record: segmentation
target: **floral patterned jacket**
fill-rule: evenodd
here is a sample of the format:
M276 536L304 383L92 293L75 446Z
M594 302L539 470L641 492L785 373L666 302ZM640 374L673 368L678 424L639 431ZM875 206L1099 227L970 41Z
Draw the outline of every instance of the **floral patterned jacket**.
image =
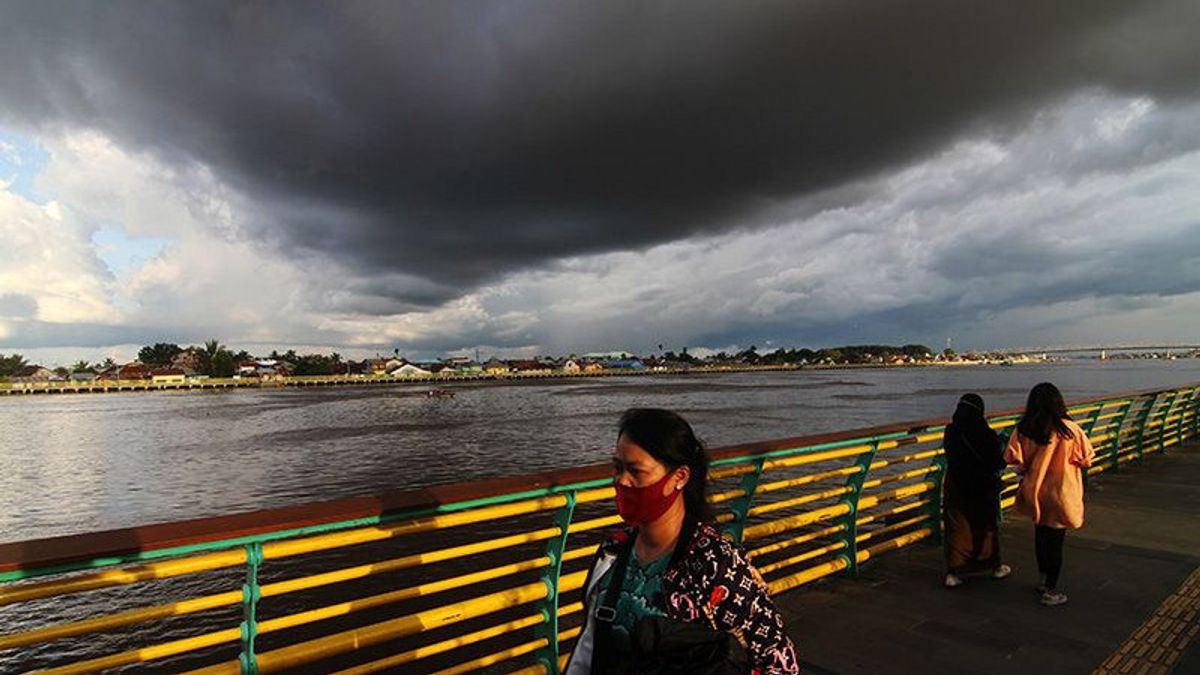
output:
M768 594L765 582L748 561L738 546L723 537L712 525L687 519L679 541L663 576L663 592L656 602L670 618L696 623L728 632L744 646L755 675L794 675L800 672L794 644L785 631L782 618ZM588 618L567 673L589 672L590 664L576 663L578 656L590 662L591 652L590 631L595 622L591 612L598 599L594 581L610 566L615 556L614 551L633 532L620 532L602 546L585 585L584 603Z

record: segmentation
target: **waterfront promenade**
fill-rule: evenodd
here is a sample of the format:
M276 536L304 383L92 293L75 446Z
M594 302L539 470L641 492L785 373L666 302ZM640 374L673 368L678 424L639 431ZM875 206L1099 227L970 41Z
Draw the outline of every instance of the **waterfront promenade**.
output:
M1040 607L1033 589L1037 577L1032 548L1032 526L1022 516L1006 511L1003 533L1004 556L1015 570L1009 580L974 579L954 590L942 588L943 565L939 546L918 544L865 565L857 579L834 578L776 598L799 645L805 672L815 675L873 673L1085 674L1089 673L1200 674L1200 444L1193 442L1186 447L1093 478L1087 494L1087 526L1067 535L1062 587L1071 600L1064 607Z

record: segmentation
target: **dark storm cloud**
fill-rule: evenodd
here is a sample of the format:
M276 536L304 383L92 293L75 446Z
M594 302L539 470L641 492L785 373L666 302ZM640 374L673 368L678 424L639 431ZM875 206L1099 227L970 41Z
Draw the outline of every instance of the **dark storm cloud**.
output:
M925 156L967 131L1004 136L1047 100L1085 87L1165 99L1194 96L1200 83L1200 62L1190 29L1200 23L1200 3L1167 0L1063 2L687 2L424 3L6 2L0 14L0 119L29 129L94 128L172 163L200 161L256 206L251 232L287 252L331 255L360 278L380 277L352 306L357 311L387 313L441 302L509 271L540 266L563 256L631 248L749 225L781 203Z

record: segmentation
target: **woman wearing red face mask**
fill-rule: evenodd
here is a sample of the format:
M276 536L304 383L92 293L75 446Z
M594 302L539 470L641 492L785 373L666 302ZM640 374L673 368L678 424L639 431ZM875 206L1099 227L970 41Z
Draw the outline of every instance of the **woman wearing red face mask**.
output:
M618 511L629 527L602 545L584 587L585 625L565 672L569 675L622 672L659 672L756 673L762 675L788 675L799 672L795 648L758 572L752 568L740 549L714 529L706 495L708 464L706 453L687 422L673 412L657 409L631 409L623 415L613 456L614 484Z

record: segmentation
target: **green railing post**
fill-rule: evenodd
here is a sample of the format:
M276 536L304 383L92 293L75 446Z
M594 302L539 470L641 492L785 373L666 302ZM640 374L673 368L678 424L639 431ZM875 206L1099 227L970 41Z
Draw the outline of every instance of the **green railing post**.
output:
M1139 412L1137 426L1137 438L1136 461L1140 466L1143 462L1145 450L1146 425L1148 424L1150 416L1157 404L1158 399L1161 393L1157 393L1150 396L1143 408Z
M1174 410L1179 397L1179 390L1168 392L1170 399L1162 418L1162 422L1158 437L1159 451L1165 454L1166 450L1165 444L1167 437L1168 418L1170 417Z
M547 595L542 604L543 621L535 627L535 635L546 639L547 645L537 651L537 659L548 674L553 675L559 672L559 593L559 582L569 529L576 504L576 492L574 490L563 493L567 503L556 513L555 524L560 530L560 535L549 540L545 551L551 562L540 579L547 587Z
M1016 427L1014 425L1008 427L1001 431L997 432L1000 440L1000 445L1002 453L1006 451L1009 440ZM998 505L999 521L1002 525L1006 520L1005 511L1002 507ZM1008 486L1001 480L1001 493L998 497L998 502L1002 502L1005 498L1003 491ZM1008 470L1008 464L1001 471L1002 474ZM989 427L997 420L989 420Z
M1133 400L1129 400L1124 403L1120 413L1113 428L1112 451L1111 450L1112 471L1119 471L1122 434L1124 430L1125 424L1133 407Z
M845 549L845 554L848 564L844 572L845 576L854 577L858 576L857 545L857 521L858 505L869 469L878 451L878 441L872 441L868 452L859 455L854 464L859 470L847 478L845 486L851 488L851 492L841 500L849 507L849 512L843 517Z
M1189 439L1195 438L1200 432L1200 387L1193 389L1191 406L1192 410L1192 428L1189 434Z
M941 453L932 458L930 465L937 468L931 475L935 483L935 488L932 493L928 509L932 533L930 543L940 545L943 541L942 497L943 493L943 485L947 468L945 449L943 448Z
M723 528L732 537L734 542L741 544L747 517L759 483L761 479L763 466L765 459L761 457L754 462L754 471L742 476L740 487L746 494L731 502L730 509L735 518Z
M242 587L243 620L240 626L242 648L239 657L241 672L245 675L257 675L258 669L255 646L258 629L257 623L257 605L261 595L258 574L263 558L261 542L255 542L245 546L247 562L246 580Z

